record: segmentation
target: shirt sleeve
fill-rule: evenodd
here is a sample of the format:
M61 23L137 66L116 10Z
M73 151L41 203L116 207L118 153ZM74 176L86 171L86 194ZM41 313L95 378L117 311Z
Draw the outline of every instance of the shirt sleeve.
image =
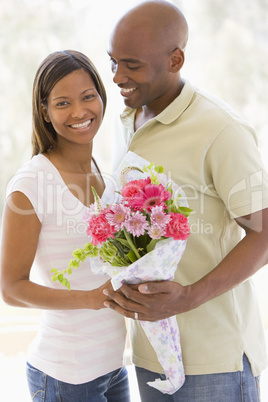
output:
M28 198L32 205L37 216L42 224L44 217L44 195L45 189L44 180L44 176L43 172L33 171L26 169L21 169L12 177L7 186L6 197L13 193L17 191L22 193Z
M268 207L268 176L261 159L261 155L258 148L256 135L250 127L241 123L233 122L224 129L213 143L207 153L205 168L207 182L213 183L214 188L211 189L224 203L232 218L235 218L253 213Z

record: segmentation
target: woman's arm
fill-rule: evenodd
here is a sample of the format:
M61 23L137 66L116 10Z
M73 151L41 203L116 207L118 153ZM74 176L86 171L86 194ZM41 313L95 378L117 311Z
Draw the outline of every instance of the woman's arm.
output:
M43 286L33 283L30 279L30 272L37 248L38 240L41 228L41 224L28 198L22 192L14 192L8 197L3 215L1 250L1 291L3 299L9 305L28 308L53 309L100 309L104 307L102 303L109 298L103 294L103 289L111 286L110 281L98 288L90 291L55 289Z

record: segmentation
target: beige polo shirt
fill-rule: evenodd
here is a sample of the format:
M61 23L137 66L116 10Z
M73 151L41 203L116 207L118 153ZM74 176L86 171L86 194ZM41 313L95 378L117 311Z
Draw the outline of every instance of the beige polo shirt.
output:
M191 234L187 242L186 250L178 266L175 280L183 285L194 283L214 268L241 239L242 231L233 219L268 207L268 181L257 146L257 139L254 132L227 104L200 91L187 81L181 93L162 113L150 120L134 133L134 122L135 110L126 108L121 117L124 127L121 133L117 132L116 145L118 160L129 150L158 165L162 165L166 174L183 188L187 196L189 205L194 211L190 217ZM177 316L180 331L183 360L186 374L190 375L237 371L242 369L242 356L245 352L251 364L254 375L258 375L267 365L264 332L254 287L251 280L247 280L232 290L212 300L189 312ZM155 353L138 322L131 320L131 335L134 364L155 372L162 372Z

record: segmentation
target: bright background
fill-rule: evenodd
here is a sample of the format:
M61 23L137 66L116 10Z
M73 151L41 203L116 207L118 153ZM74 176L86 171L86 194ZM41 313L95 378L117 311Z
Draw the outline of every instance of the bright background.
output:
M89 56L98 68L107 89L108 99L107 113L100 131L94 143L94 152L101 164L105 173L109 173L111 168L110 137L114 120L123 107L119 92L112 82L109 59L106 53L110 33L116 21L127 10L141 2L136 0L0 0L0 177L0 216L3 206L7 182L25 160L30 159L31 113L31 93L33 77L41 61L50 53L57 50L70 49L80 50ZM268 0L175 0L170 2L179 6L185 14L190 28L190 37L186 53L186 62L181 74L203 89L221 97L232 105L258 132L264 162L268 166L267 112L268 98ZM0 400L4 402L29 402L24 372L25 354L29 343L36 331L39 311L19 309L6 306L0 300ZM268 276L266 266L254 276L265 326L268 329L268 294L266 290ZM265 386L267 374L265 372L262 391L266 392ZM135 394L132 402L138 402L138 398Z

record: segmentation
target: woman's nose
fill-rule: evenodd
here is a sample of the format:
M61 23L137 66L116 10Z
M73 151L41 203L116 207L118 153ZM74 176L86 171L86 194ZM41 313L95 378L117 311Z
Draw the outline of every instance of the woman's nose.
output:
M80 102L76 102L72 105L72 109L71 112L72 116L77 118L81 118L86 114L86 110L85 105Z

